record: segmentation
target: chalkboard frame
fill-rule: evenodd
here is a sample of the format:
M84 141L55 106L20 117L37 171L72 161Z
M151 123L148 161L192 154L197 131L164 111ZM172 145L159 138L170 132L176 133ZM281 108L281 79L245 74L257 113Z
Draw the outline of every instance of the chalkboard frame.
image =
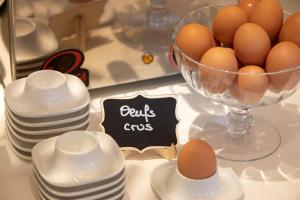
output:
M101 129L105 133L110 135L110 134L106 132L105 127L102 125L105 120L105 114L104 103L106 100L115 99L125 100L128 99L133 99L139 96L149 99L172 98L175 99L176 103L174 114L175 114L175 118L177 119L177 123L175 129L175 135L177 143L175 144L172 143L170 146L149 146L141 150L135 147L120 147L121 150L126 151L133 151L137 152L141 154L151 150L170 149L171 152L173 147L174 148L178 149L177 148L180 142L179 141L178 133L179 125L181 122L181 120L178 115L178 99L177 95L172 94L156 95L148 95L144 93L140 92L138 92L134 94L129 96L116 96L104 98L101 101L101 121L99 125Z

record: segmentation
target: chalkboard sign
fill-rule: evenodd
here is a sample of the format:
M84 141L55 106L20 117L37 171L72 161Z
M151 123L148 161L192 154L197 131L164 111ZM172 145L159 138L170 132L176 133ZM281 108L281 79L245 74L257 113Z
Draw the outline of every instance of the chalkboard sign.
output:
M126 99L107 99L102 102L103 119L102 125L104 128L106 133L112 136L116 141L120 147L131 149L135 149L139 151L143 151L150 148L161 147L169 147L177 144L177 140L176 127L178 123L176 116L176 106L177 100L173 97L169 97L147 98L141 95L139 95L134 98Z

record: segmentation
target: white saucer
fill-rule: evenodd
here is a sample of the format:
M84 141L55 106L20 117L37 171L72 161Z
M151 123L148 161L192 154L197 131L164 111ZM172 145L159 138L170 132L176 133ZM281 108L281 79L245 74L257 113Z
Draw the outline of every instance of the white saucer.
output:
M57 153L56 144L58 137L51 138L43 141L37 144L33 149L32 154L33 162L37 170L45 182L57 187L66 188L86 185L91 184L107 179L116 175L124 169L125 163L123 156L117 144L109 135L99 132L91 132L87 132L97 138L102 154L101 158L109 158L111 167L107 169L108 171L98 177L93 175L95 172L91 171L85 175L81 175L79 180L78 174L70 174L71 172L67 170L69 163L65 163L62 165L57 166L54 162L54 157ZM60 177L63 172L64 174L64 178ZM56 169L51 167L55 164ZM68 175L64 172L68 171ZM76 182L74 179L76 176Z
M161 199L166 200L229 200L240 200L243 196L243 191L242 186L239 179L235 174L230 168L222 169L218 168L217 172L218 177L212 181L219 181L217 185L214 183L210 185L210 182L205 183L206 179L198 181L207 188L194 188L195 190L192 192L187 192L183 190L185 186L187 190L193 188L193 187L183 185L173 180L180 180L172 178L176 176L177 166L177 161L170 161L159 166L154 169L151 176L151 185L154 191ZM195 182L198 180L192 180ZM191 196L185 196L189 194Z
M34 26L34 32L25 32L28 30L19 30L27 34L19 34L22 36L16 36L15 44L16 58L16 62L19 64L31 62L44 58L55 52L58 48L58 42L54 34L47 24L36 19L26 18L17 18L14 20L20 20L20 23L28 23L25 21L31 22ZM19 22L15 21L17 27ZM23 26L22 24L18 26Z
M65 102L60 105L54 105L50 108L44 108L39 110L32 100L28 99L27 95L24 95L25 82L27 78L23 78L15 81L9 84L5 90L5 100L7 105L12 112L13 113L19 116L27 118L39 118L57 116L69 114L81 110L88 105L90 101L90 97L87 89L83 83L80 79L72 75L64 74L66 78L66 82L70 95L73 99L69 102Z
M38 189L41 193L42 195L48 199L55 200L93 200L97 199L98 200L115 200L120 199L123 195L124 197L125 189L125 184L124 182L120 184L114 188L110 190L104 192L100 191L94 193L90 195L85 195L74 197L64 197L56 196L51 194L47 191L39 184L38 180L34 178L35 184Z
M15 130L11 127L7 121L5 123L6 128L8 128L9 132L13 134L19 140L24 142L31 143L35 144L51 137L55 137L60 135L64 133L65 132L58 132L53 134L39 135L29 135L23 134ZM88 126L88 125L89 124L83 126L75 130L86 130Z
M77 187L69 189L64 188L54 187L50 185L42 179L38 173L35 168L34 168L33 172L36 179L43 188L50 193L57 196L64 197L80 196L90 194L88 193L93 193L98 191L108 189L124 182L125 180L125 175L124 171L112 178L104 181L93 184L88 187Z
M74 118L72 115L69 117L64 117L66 118L61 117L59 121L59 119L55 121L46 121L46 120L43 122L24 122L22 118L15 115L11 113L12 112L8 109L6 109L6 117L8 117L17 125L28 127L44 127L61 125L71 123L79 120L84 118L88 116L90 112L89 109L89 107L87 107L82 110L82 111L85 111L79 114L78 113L78 116L74 115Z
M12 149L15 154L20 158L28 161L31 161L31 153L27 152L25 152L19 149L12 144L12 142L9 142L10 145L9 145ZM8 136L6 137L10 140Z
M16 130L16 131L26 135L46 135L65 132L76 130L89 124L90 118L89 114L88 116L84 118L74 122L64 125L53 126L52 128L48 127L47 128L43 127L42 128L38 127L23 129L24 127L17 126L9 117L7 118L6 119L6 120L12 129Z

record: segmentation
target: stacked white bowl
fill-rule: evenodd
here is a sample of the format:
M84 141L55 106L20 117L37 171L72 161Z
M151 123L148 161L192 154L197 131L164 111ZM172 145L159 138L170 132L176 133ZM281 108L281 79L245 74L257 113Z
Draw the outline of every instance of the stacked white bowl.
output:
M58 41L56 37L52 31L47 24L39 20L31 18L21 17L15 17L15 40L16 68L16 77L19 78L26 77L31 73L40 69L43 62L47 57L51 55L58 50ZM26 9L22 9L23 12Z
M9 84L5 90L5 105L6 125L5 127L8 138L16 154L22 158L30 160L33 146L43 140L51 137L60 135L68 131L77 130L85 130L89 124L90 110L89 111L90 97L89 92L81 80L73 75L65 74L56 71L48 70L43 70L32 73L26 78L19 79Z
M100 132L78 131L71 131L59 136L47 139L34 146L32 154L33 170L32 182L38 198L44 200L97 200L119 200L123 199L125 191L125 161L117 143L108 135Z

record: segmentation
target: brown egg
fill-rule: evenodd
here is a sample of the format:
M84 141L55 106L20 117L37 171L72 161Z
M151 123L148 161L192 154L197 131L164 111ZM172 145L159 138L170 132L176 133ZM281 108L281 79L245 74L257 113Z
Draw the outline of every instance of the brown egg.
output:
M252 11L259 0L241 0L239 4L238 3L238 7L239 7L245 11L248 17L249 15Z
M269 72L278 72L282 70L286 70L300 65L300 47L295 44L291 42L280 42L272 48L268 55L266 62L266 71ZM292 89L296 86L299 81L300 76L299 75L299 68L298 70L280 73L279 74L269 75L271 85L274 87L275 91L287 90Z
M249 22L257 24L267 31L271 40L274 40L278 34L282 26L284 17L283 14L283 10L278 0L260 0L255 6L249 16Z
M240 74L236 76L235 81L230 91L231 91L232 95L236 97L238 101L244 104L254 104L258 102L264 95L269 86L269 81L268 77L265 73L264 69L258 66L252 65L248 65L250 66L245 66L238 70Z
M241 62L245 65L256 65L261 66L264 64L266 57L268 53L271 48L271 42L269 37L267 33L264 29L257 25L252 23L247 23L243 25L237 30L237 31L234 38L234 48L236 55Z
M209 28L203 25L195 23L191 23L181 28L176 37L176 43L179 48L188 56L197 61L199 61L204 53L210 48L213 46L212 41L211 34Z
M280 32L279 39L279 41L290 41L296 43L299 47L300 45L300 12L298 12L289 17L285 23L284 24Z
M213 31L216 38L216 39L222 43L227 44L232 44L233 42L234 35L237 29L243 24L247 22L247 16L245 12L240 8L236 6L226 6L217 13L213 20Z
M216 157L214 151L210 145L204 141L200 140L191 140L183 146L183 147L179 153L177 164L179 172L184 176L191 179L196 179L196 180L209 178L210 177L216 173L217 167Z
M198 65L198 71L201 82L206 90L214 94L218 93L222 93L231 85L234 80L235 76L233 73L229 73L220 70L224 70L232 72L236 72L238 69L238 62L234 54L233 50L229 48L217 47L213 47L206 52L203 56L200 62L204 65Z

